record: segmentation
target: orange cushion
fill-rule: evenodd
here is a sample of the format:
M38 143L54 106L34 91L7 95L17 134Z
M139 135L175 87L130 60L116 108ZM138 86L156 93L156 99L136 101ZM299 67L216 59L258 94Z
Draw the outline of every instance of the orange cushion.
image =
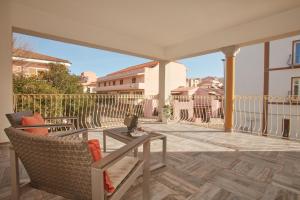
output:
M88 143L89 149L92 155L94 161L102 160L100 159L102 158L101 151L99 141L96 139L92 139L94 140L89 140ZM105 170L104 172L104 187L107 192L112 193L115 189L111 181L107 172Z
M25 126L43 125L45 124L44 120L41 116L37 116L35 113L34 116L27 116L22 117L21 122L22 125ZM46 128L34 128L30 129L25 129L25 131L29 132L29 133L37 135L46 136L48 135L48 129Z
M40 113L36 112L35 112L33 116L41 122L39 123L45 124L45 120L44 119L41 115Z

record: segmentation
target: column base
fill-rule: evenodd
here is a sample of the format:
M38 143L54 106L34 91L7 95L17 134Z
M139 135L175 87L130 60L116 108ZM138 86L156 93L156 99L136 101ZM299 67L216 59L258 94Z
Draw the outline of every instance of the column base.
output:
M231 128L225 128L224 131L230 133L235 131Z

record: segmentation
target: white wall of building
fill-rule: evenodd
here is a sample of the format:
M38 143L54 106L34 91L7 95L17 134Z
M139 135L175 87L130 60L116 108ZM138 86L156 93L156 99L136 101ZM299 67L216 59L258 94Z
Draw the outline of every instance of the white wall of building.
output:
M290 62L289 58L292 54L292 50L293 50L292 44L294 40L300 40L300 35L296 36L273 41L270 42L270 68L287 67Z
M283 96L285 97L289 95L289 91L291 91L291 77L300 77L300 69L289 69L291 70L286 70L270 71L270 75L269 82L270 80L269 89L269 93L270 95L279 96Z
M257 44L241 48L239 53L237 54L236 59L235 83L235 89L236 95L263 95L263 77L264 71L263 73L264 67L264 44Z

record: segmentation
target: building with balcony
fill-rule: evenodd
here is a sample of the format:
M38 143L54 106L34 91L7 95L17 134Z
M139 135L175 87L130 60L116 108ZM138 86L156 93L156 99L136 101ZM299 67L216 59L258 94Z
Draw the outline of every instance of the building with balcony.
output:
M12 62L12 70L14 74L21 74L27 76L35 76L39 74L41 72L47 71L49 70L49 66L48 64L52 63L61 64L67 67L71 67L71 63L70 61L46 55L31 51L15 48L17 49L13 49Z
M115 93L122 94L132 94L155 95L159 95L159 62L155 61L150 62L134 66L131 66L109 74L103 77L99 77L97 80L97 85L96 89L97 93L102 93L111 94ZM172 90L181 86L185 86L186 82L186 67L182 64L174 62L170 62L166 67L167 75L165 83L166 83L166 93L170 94Z
M293 133L292 137L296 136L300 129L300 124L297 122L299 118L300 101L299 97L300 93L300 35L288 37L263 43L242 47L236 57L236 86L235 91L238 96L264 96L264 99L260 98L247 99L245 104L237 102L236 108L241 112L246 113L243 117L236 118L238 124L244 124L238 128L255 132L261 129L266 132L275 132L280 135ZM262 122L260 115L264 116Z

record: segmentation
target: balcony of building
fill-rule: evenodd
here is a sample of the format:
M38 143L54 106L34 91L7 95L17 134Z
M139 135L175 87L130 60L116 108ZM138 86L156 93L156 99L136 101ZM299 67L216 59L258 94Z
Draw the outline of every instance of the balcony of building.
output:
M99 87L96 88L97 93L98 92L113 91L122 91L126 90L124 91L131 90L144 90L145 88L145 84L143 83L125 83L127 84L110 85Z

